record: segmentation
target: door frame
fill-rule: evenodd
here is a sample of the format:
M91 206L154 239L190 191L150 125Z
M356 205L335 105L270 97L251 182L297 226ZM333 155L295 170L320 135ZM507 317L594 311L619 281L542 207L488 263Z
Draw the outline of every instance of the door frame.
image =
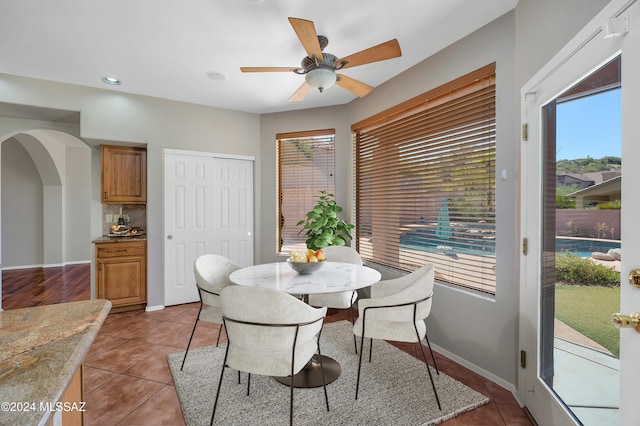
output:
M578 423L573 416L539 378L540 319L540 273L541 227L542 219L539 201L542 193L541 157L542 151L542 107L557 97L566 89L581 80L621 52L625 41L631 33L618 37L604 38L603 24L611 18L627 14L629 9L634 6L635 0L613 0L597 15L546 65L521 89L521 115L523 125L527 125L526 137L524 130L521 145L521 237L528 242L528 254L520 253L520 320L519 325L520 347L526 354L526 368L520 368L518 374L518 388L519 396L539 424L572 425ZM623 389L627 386L621 373L621 402L620 419L629 418L637 408L623 402ZM626 131L632 123L629 112L625 118L623 100L623 146ZM627 276L629 267L622 263L621 276ZM633 179L625 179L630 190ZM623 94L628 89L623 77ZM621 348L621 370L623 367L623 348ZM637 14L637 4L630 12ZM623 76L625 68L623 55ZM640 301L640 293L635 297ZM622 214L624 227L624 210ZM630 27L634 20L630 19ZM621 294L625 291L623 286Z

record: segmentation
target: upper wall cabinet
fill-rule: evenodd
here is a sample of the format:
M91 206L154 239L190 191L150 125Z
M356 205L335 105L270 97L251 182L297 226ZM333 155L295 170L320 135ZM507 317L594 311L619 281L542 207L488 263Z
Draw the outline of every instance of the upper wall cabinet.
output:
M101 145L101 171L102 203L108 204L112 203L117 204L146 204L147 181L146 180L147 173L146 168L146 149L129 147L105 145Z

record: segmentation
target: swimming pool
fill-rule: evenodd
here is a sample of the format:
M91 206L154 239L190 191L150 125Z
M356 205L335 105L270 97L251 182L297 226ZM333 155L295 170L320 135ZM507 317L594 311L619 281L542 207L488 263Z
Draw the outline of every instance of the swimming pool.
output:
M569 239L565 238L556 238L556 253L565 252L565 251L582 257L590 257L593 252L607 253L611 249L619 249L621 246L619 241L588 239L581 239L573 238Z
M431 239L425 238L424 233L415 232L402 235L400 238L401 247L409 249L449 254L454 253L484 256L495 256L495 241L491 240L478 244L466 242L462 242L454 238L445 240L433 237ZM569 238L556 238L556 253L567 252L582 257L589 257L595 252L607 253L611 249L619 249L621 246L619 241L591 239Z
M451 256L457 254L466 254L470 255L495 257L495 239L492 234L483 239L482 234L478 234L475 240L468 237L461 237L439 238L434 231L422 230L415 230L417 231L408 232L400 236L400 246L405 249L416 250L445 254Z

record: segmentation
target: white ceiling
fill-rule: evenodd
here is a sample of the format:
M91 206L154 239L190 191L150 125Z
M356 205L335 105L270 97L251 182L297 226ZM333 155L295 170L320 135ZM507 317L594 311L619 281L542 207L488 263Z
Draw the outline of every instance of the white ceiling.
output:
M12 74L256 113L265 113L346 104L356 97L337 85L321 93L314 90L301 102L288 102L288 98L302 83L305 77L291 73L240 73L239 66L266 66L297 67L306 54L287 19L293 17L314 21L317 33L328 37L329 44L325 51L343 57L394 38L398 39L403 57L347 69L341 73L375 87L514 8L518 0L184 0L0 0L0 73ZM102 76L114 76L123 81L121 86L108 86L101 81ZM206 76L210 72L222 73L228 77L225 81L213 81Z

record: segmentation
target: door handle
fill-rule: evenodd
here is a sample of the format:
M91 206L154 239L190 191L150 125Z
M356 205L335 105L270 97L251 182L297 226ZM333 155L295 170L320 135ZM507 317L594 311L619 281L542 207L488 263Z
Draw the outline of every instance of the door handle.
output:
M629 274L629 283L635 286L636 287L640 288L640 269L632 269Z
M620 313L616 313L612 314L612 321L616 327L621 328L635 328L640 333L640 313L634 312L629 315L625 315Z

